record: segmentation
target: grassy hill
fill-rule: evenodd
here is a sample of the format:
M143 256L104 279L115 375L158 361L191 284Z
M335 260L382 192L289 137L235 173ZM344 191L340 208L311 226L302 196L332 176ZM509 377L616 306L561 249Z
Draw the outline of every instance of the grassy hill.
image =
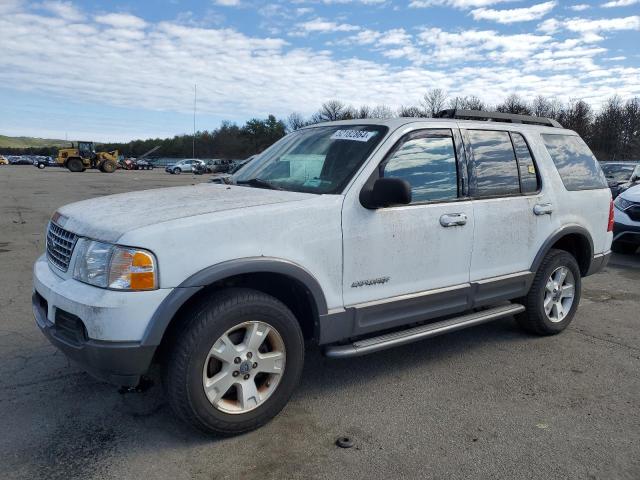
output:
M69 146L69 142L57 139L47 139L31 137L13 137L0 135L0 148L8 148L51 147L60 147Z

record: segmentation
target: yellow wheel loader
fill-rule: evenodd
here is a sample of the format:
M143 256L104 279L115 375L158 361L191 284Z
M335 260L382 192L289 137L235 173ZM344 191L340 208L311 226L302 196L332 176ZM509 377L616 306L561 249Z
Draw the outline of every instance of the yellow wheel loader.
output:
M75 144L73 142L71 148L60 149L56 158L56 162L73 172L82 172L89 168L98 168L101 172L108 173L112 173L117 169L119 153L118 150L107 152L96 152L94 142L84 142L80 141Z

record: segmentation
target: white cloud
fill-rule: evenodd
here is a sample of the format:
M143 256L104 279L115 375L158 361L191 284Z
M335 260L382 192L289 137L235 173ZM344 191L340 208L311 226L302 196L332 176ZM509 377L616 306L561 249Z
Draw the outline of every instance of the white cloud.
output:
M545 2L524 8L506 9L499 10L493 9L481 8L472 10L471 13L475 20L489 20L504 24L535 20L540 19L554 9L557 4L555 0Z
M147 21L131 15L108 13L73 24L56 14L43 14L41 9L23 6L0 15L1 46L0 51L0 69L3 73L3 88L11 91L30 92L102 106L189 114L192 107L194 82L198 85L198 110L204 114L241 121L246 118L273 113L282 117L293 111L312 113L323 100L337 98L353 104L386 104L392 107L416 103L423 92L436 86L445 89L452 95L479 95L489 102L499 102L515 85L524 97L540 94L562 98L585 97L596 104L616 91L622 96L640 95L640 67L606 63L606 68L598 64L598 59L606 54L604 47L589 45L583 39L584 34L596 35L617 28L637 28L638 18L596 20L578 19L562 20L560 27L578 34L579 38L559 42L550 35L530 33L506 34L493 30L447 31L441 28L428 28L416 32L399 28L380 31L315 18L307 28L318 33L339 31L368 50L367 60L358 57L357 51L347 58L325 51L297 47L291 39L244 34L234 29ZM122 118L122 125L131 125L127 118ZM88 58L92 68L86 68Z
M94 16L96 22L118 28L127 29L142 29L147 25L144 20L136 16L128 14L112 13L109 14Z
M459 32L449 32L436 28L430 28L422 31L418 36L422 44L428 47L426 57L432 61L445 62L476 61L487 59L500 63L526 59L534 52L540 49L552 40L551 36L527 34L501 35L497 32L492 30L467 30Z
M240 0L214 0L214 4L221 6L232 7L239 6L240 4Z
M548 34L552 34L560 30L561 26L561 22L555 18L551 18L544 21L538 25L537 30Z
M600 5L604 8L625 7L629 6L634 5L640 2L640 0L613 0Z
M640 16L636 15L622 18L593 19L575 18L569 19L563 22L564 28L570 31L582 33L593 33L614 31L623 30L640 30Z
M321 18L317 18L306 22L299 23L297 26L297 30L291 33L291 35L304 36L310 33L322 33L345 32L355 31L361 28L357 26L348 24L341 24Z
M569 9L573 11L584 11L589 9L592 7L588 4L577 4L567 7Z
M550 35L563 30L580 34L581 41L592 43L601 41L605 39L604 35L610 32L628 30L640 30L640 16L628 16L630 17L601 19L572 18L559 20L557 19L548 19L538 25L537 30Z
M500 3L506 3L520 0L412 0L409 5L412 8L427 8L435 6L445 6L463 9L486 7Z
M48 11L59 17L72 22L82 21L85 17L71 2L59 1L44 1L39 6L43 9Z

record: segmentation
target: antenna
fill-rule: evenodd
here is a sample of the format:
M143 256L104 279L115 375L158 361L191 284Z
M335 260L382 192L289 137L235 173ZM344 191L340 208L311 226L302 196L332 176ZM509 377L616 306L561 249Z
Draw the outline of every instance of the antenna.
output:
M196 159L195 152L195 148L196 126L196 117L197 95L197 84L194 84L194 103L193 124L193 132L192 153L192 158Z

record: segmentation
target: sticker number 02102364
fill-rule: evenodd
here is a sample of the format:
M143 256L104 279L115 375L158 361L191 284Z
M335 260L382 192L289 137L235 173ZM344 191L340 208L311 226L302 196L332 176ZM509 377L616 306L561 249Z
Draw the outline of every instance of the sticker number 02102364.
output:
M350 140L354 141L367 142L371 138L379 132L374 131L352 130L337 130L331 137L331 139L336 140Z

